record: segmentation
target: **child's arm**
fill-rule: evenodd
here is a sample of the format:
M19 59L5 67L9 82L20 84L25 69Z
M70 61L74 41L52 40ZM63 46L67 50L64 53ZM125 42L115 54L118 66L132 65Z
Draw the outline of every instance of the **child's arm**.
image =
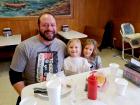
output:
M101 57L99 56L97 56L97 69L102 68L102 64Z
M83 64L83 72L90 71L91 64L89 63L88 63L87 59L84 59Z

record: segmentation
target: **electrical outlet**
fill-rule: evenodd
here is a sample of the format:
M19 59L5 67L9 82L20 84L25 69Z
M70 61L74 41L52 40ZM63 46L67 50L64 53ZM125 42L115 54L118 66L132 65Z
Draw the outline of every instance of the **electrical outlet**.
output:
M115 37L113 37L113 40L117 40L117 38Z
M115 49L115 43L117 39L116 37L113 37L113 46Z

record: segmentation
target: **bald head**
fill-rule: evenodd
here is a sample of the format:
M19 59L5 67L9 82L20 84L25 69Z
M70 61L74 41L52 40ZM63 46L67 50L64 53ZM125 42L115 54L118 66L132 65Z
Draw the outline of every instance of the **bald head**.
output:
M42 37L47 41L51 41L55 38L56 30L56 22L54 16L48 13L43 13L45 14L40 15L38 19L38 24L40 36Z
M55 16L53 14L46 12L44 13L42 13L38 18L38 27L40 25L41 19L42 17L46 16L50 16L54 18L55 20Z

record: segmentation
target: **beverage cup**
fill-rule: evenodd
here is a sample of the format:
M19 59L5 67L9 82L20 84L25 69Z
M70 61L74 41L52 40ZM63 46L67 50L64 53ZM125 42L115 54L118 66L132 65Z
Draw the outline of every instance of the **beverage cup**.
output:
M115 63L111 63L110 62L109 67L113 81L115 79L119 68L119 64Z
M48 95L49 99L49 105L60 105L61 93L61 84L59 80L56 79L48 81L47 86Z
M116 88L116 92L117 94L122 96L126 94L127 87L128 85L128 81L123 78L116 78L115 80Z

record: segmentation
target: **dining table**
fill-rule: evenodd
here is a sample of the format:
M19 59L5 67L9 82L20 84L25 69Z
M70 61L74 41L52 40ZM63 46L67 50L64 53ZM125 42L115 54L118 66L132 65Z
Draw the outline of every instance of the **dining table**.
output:
M58 31L58 35L59 35L65 39L69 40L75 38L80 38L78 39L83 38L89 37L85 34L71 29L70 30L65 32L63 31Z
M64 79L66 83L70 85L72 87L69 87L65 93L61 96L61 105L140 105L139 96L140 98L140 87L137 86L129 81L128 82L127 90L125 95L121 95L117 94L116 83L115 85L114 79L117 78L123 78L122 74L124 70L118 69L122 72L117 73L120 74L115 76L117 77L112 77L110 68L108 67L103 67L105 68L98 69L97 72L103 72L106 77L106 82L103 87L98 87L97 95L97 99L95 100L88 99L87 91L85 91L85 87L87 82L87 78L91 72L90 71L69 76L63 77L60 79ZM47 96L43 96L35 94L34 92L34 88L40 87L45 88L47 83L45 80L44 82L32 84L27 86L24 88L23 89L21 95L21 102L26 99L28 99L28 101L33 101L37 103L32 105L49 105L49 99ZM21 105L27 105L26 101L25 103Z
M21 34L18 34L9 36L0 35L0 47L2 47L14 45L18 45L21 41Z

